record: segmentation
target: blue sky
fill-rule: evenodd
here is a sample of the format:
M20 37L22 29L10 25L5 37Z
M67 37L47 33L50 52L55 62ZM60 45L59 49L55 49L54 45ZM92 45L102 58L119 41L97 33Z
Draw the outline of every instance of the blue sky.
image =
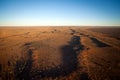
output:
M30 26L52 25L80 25L101 26L120 26L120 0L0 0L0 26Z

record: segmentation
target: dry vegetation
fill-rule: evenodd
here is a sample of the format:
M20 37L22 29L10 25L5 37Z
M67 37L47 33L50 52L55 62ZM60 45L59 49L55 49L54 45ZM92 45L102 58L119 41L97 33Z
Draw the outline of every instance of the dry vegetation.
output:
M120 80L120 39L119 41L120 28L108 28L91 28L69 27L20 27L16 28L10 27L2 28L1 26L0 31L0 80ZM111 31L111 29L113 30L115 31Z
M116 38L116 39L120 40L120 27L115 27L117 28L111 27L110 28L108 27L99 28L101 27L97 28L90 28L89 30L97 32L106 34L107 36Z

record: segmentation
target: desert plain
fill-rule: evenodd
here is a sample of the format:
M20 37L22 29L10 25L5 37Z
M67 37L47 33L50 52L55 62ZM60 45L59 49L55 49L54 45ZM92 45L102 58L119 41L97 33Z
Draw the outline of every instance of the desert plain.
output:
M46 26L48 27L0 27L0 80L120 80L120 28L118 27L85 27L69 26L71 27L57 26L52 27Z

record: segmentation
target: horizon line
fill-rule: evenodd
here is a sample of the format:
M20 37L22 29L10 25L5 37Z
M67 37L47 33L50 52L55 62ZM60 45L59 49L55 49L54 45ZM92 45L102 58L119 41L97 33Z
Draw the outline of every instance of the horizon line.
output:
M12 25L14 26L10 25L2 25L4 26L0 25L0 27L120 27L119 25Z

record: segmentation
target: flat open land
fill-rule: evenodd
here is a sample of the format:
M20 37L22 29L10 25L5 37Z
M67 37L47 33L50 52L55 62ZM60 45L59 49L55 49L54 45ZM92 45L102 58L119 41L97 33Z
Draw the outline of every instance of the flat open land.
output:
M79 27L62 27L57 27L6 27L1 27L0 30L0 80L120 80L120 28L101 28Z

